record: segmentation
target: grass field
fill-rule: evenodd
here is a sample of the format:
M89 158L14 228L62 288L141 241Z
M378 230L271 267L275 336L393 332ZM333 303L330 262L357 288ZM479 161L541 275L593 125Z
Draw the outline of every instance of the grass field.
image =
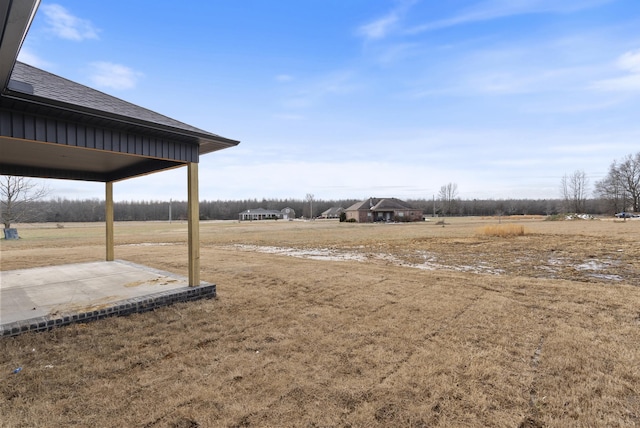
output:
M640 221L545 221L534 217L517 219L466 218L411 224L341 224L330 221L300 222L201 222L202 280L218 284L218 299L176 305L147 313L60 328L50 332L0 339L0 427L86 426L199 427L285 426L420 427L444 426L557 427L585 426L640 427ZM96 224L65 224L63 229L50 225L19 225L21 241L1 241L2 270L99 260L104 258L104 227ZM116 223L116 257L183 275L187 272L186 223Z

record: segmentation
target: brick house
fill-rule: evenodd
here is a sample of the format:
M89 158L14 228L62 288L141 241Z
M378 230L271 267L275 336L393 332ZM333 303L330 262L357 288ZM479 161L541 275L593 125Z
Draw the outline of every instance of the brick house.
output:
M415 209L405 202L395 198L370 198L352 205L345 210L347 221L352 219L358 222L387 222L396 221L401 222L422 221L423 217L423 210Z

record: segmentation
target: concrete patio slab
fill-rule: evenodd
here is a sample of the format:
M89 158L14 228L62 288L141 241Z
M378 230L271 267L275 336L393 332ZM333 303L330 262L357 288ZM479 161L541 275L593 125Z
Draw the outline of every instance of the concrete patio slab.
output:
M121 315L150 310L176 302L215 297L216 293L215 285L204 283L197 287L188 287L188 278L171 273L124 261L119 260L111 262L96 262L65 265L0 272L0 336L10 336L29 331L40 331L75 322L85 322L110 316Z

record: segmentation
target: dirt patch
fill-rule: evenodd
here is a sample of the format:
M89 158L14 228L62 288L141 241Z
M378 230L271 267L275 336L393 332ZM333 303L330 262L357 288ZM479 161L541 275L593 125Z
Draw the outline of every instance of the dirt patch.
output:
M594 249L587 240L576 237L569 242L557 242L549 248L549 237L544 235L535 235L520 239L514 237L489 239L477 238L470 238L464 241L454 241L428 238L412 240L401 245L385 245L348 247L314 248L307 244L303 247L288 247L240 244L235 244L223 248L249 252L255 252L315 260L352 262L385 263L412 268L427 270L443 270L498 275L521 275L542 278L576 280L589 282L594 280L619 282L624 281L631 283L640 284L640 266L634 258L637 252L620 250L618 242L598 242L598 255L594 255ZM585 247L580 251L575 250L582 245Z

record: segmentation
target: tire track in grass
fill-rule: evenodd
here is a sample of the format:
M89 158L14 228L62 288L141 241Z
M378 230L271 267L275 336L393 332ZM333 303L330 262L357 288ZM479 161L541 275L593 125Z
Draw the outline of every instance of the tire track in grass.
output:
M448 319L445 319L443 323L436 329L423 337L423 342L431 341L434 338L438 336L449 328L452 324L469 310L473 306L477 303L480 298L486 294L486 290L482 294L472 297L470 302ZM401 369L412 357L418 350L418 346L414 346L407 354L404 358L400 359L388 373L380 378L376 385L369 389L369 393L375 388L384 384L387 380Z
M450 318L445 318L438 328L423 336L421 343L427 342L432 340L446 331L461 317L473 307L489 290L484 290L483 292L471 297L469 302L456 312ZM396 362L391 370L359 395L364 400L368 397L374 396L375 390L383 385L389 379L400 371L412 358L420 349L420 345L415 345L409 350L405 356ZM383 421L388 417L392 417L395 413L395 409L393 405L387 404L375 411L374 418L379 421ZM354 404L341 417L342 423L349 427L348 418L358 409L358 405Z
M529 412L522 422L518 426L518 428L534 428L543 427L544 425L540 420L540 411L538 408L538 394L536 387L538 376L538 369L543 348L547 333L541 334L541 336L537 346L531 358L530 363L533 373L532 380L529 389Z

